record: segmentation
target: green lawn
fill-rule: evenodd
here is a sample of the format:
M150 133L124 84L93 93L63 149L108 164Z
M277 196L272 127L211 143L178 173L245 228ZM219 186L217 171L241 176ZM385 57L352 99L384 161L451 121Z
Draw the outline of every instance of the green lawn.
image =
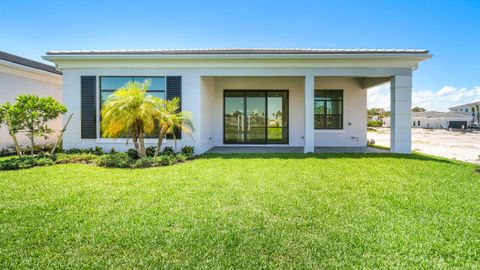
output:
M476 173L474 165L416 155L412 156L385 154L335 154L313 155L291 154L206 155L196 160L175 166L144 169L108 169L85 165L60 165L16 171L0 172L0 268L47 269L72 268L98 269L165 268L311 268L480 268L480 174Z

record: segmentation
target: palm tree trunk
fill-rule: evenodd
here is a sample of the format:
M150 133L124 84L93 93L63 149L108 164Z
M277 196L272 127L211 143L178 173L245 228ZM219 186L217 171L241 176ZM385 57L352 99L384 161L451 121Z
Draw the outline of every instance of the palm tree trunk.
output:
M132 139L136 152L137 150L137 155L140 156L140 153L138 141L138 136L137 132L136 127L133 127L133 130Z
M157 157L159 155L161 148L163 140L165 136L164 128L162 128L164 127L160 128L157 144L157 145L154 157Z
M139 134L139 156L142 157L146 157L146 154L144 140L144 134L145 133L141 132Z
M21 157L22 155L22 153L15 134L13 131L13 126L9 117L7 113L6 117L7 125L8 125L8 129L9 133L12 138L14 145L16 151L18 156Z
M175 130L173 130L173 134L174 144L175 152L177 152L177 145L176 134Z

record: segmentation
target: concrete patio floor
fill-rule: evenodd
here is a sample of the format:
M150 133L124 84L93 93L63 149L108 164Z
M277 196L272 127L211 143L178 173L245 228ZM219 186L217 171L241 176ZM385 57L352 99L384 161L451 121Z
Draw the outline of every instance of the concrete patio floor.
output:
M206 153L303 153L303 147L277 146L215 146ZM386 153L389 152L384 150L368 147L315 147L315 153Z

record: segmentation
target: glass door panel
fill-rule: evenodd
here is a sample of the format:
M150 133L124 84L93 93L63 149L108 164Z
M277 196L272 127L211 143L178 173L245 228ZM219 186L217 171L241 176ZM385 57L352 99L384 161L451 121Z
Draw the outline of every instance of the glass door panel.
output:
M246 93L246 118L247 122L246 127L246 143L266 143L266 93L263 91L254 91Z
M244 143L245 135L244 137L245 125L244 113L245 105L245 101L244 92L230 92L225 92L224 127L224 137L225 143Z
M268 93L267 105L268 117L268 123L267 127L268 137L268 143L276 144L281 144L288 143L288 112L287 91L272 91Z
M260 90L256 91L226 90L224 96L224 143L229 144L288 144L288 91L273 90L273 91Z

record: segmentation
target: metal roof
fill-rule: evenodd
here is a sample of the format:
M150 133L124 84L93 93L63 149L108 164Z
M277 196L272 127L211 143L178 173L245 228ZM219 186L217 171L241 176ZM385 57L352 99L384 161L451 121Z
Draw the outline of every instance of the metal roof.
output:
M469 110L470 108L471 107L476 105L480 105L480 100L470 103L454 106L449 108L450 109L454 109L468 107Z
M62 72L53 66L39 62L29 59L18 56L1 51L0 52L0 60L2 60L16 64L36 69L56 74L61 75L62 75Z
M418 117L433 118L471 118L471 115L467 113L446 112L445 112L428 111L424 112L412 112L412 117L414 118Z
M144 49L122 50L77 50L51 51L47 52L47 55L147 55L151 54L170 55L194 55L203 54L207 55L222 54L232 55L237 54L268 54L272 55L281 54L300 54L323 55L348 54L420 54L428 54L429 50L417 49L324 49L290 48L209 48L205 49Z

